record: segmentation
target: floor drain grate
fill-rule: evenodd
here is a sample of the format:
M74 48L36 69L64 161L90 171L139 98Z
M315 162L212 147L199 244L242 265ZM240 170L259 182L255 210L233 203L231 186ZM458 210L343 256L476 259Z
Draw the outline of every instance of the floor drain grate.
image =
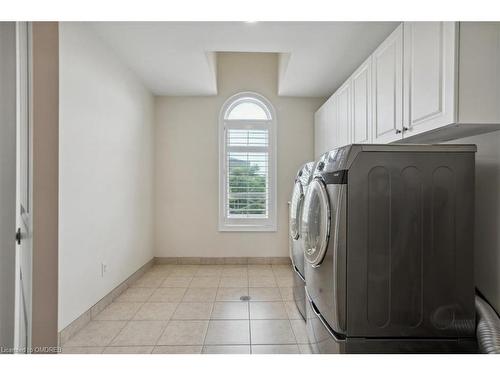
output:
M249 296L248 296L244 295L246 296L241 296L240 299L242 301L248 301L252 298Z

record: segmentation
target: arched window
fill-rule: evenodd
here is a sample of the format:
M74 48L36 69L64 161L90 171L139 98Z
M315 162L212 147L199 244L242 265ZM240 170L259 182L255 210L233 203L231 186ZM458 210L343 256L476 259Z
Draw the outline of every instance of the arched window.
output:
M243 92L233 96L226 101L221 110L219 120L220 168L219 231L276 231L276 117L271 103L261 95L250 92Z

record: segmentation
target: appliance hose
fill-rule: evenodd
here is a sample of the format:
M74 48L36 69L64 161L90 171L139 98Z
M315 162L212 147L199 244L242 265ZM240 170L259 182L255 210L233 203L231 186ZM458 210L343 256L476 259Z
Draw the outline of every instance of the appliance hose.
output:
M480 353L495 354L500 354L500 319L494 309L484 300L480 297L476 295L475 301L475 305L478 318L477 330L476 331L478 345Z

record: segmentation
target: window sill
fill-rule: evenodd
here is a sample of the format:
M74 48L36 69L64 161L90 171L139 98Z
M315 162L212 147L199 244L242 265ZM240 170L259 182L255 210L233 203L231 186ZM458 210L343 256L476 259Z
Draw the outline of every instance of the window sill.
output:
M263 226L265 225L235 225L226 224L222 225L219 225L218 231L221 232L277 232L277 226L275 225Z

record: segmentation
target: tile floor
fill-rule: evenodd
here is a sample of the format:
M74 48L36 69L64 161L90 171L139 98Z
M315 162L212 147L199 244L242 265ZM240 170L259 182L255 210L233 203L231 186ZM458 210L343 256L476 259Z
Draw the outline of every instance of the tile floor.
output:
M220 354L241 353L250 354L309 353L305 324L294 304L292 294L292 271L289 265L155 265L64 345L62 353L197 353ZM241 301L240 296L250 296L250 301Z

